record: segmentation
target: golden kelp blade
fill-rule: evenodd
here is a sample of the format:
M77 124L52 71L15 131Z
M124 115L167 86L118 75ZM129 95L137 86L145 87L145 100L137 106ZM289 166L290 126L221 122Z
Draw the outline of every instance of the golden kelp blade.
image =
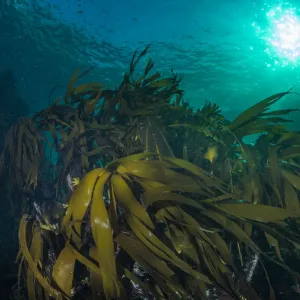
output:
M127 213L126 218L129 225L133 231L140 241L144 243L146 247L147 247L159 257L168 262L174 266L177 267L187 274L188 274L198 280L203 281L209 283L211 282L207 276L198 272L192 268L189 264L182 260L167 246L145 226L136 218L133 214Z
M53 279L64 294L71 298L72 296L73 279L74 275L74 270L76 258L68 247L65 247L61 252L58 257L53 269L52 276Z
M100 274L91 270L90 269L91 289L92 287L93 296L93 300L100 300L105 299L105 295L103 289L102 278ZM99 263L98 255L96 246L89 249L89 256L97 262Z
M34 222L32 226L33 235L30 248L30 253L36 266L42 261L43 255L43 243L40 229L38 226L37 222ZM39 295L35 292L40 288L39 284L35 279L33 271L29 268L28 267L26 276L27 284L27 288L28 296L29 300L34 300L39 299Z
M154 229L154 227L153 223L144 208L138 201L135 197L132 191L129 187L125 181L121 176L122 175L113 175L111 179L113 190L117 200L122 206L128 212L135 215L138 219L150 228Z
M91 201L97 179L98 180L99 175L105 170L98 168L100 169L95 169L84 176L80 183L77 187L73 193L69 202L68 208L65 216L62 222L62 229L68 238L70 238L72 234L72 226L75 230L75 233L73 233L73 237L79 237L81 240L81 230L82 222Z
M166 263L166 262L158 257L152 252L142 243L137 239L132 236L121 233L116 239L116 241L128 254L132 259L140 264L144 270L146 270L155 280L162 290L163 289L167 293L167 282L176 274L172 270ZM146 290L150 289L150 290L155 296L157 293L153 288L145 286ZM133 278L130 273L128 279ZM145 283L141 282L144 283L140 286L143 288Z
M100 175L96 182L92 198L91 213L92 234L97 248L97 252L101 275L104 293L107 300L116 299L120 296L121 292L120 285L117 275L114 253L114 245L113 241L112 230L104 200L104 188L107 181L111 175L108 171L103 171Z
M50 285L49 283L40 272L31 255L28 248L26 238L26 233L28 222L27 217L28 219L28 215L24 215L21 220L19 230L19 236L20 248L24 257L28 264L28 266L32 271L36 279L41 285L47 294L57 300L62 300L63 298L62 293L57 290Z
M255 204L246 204L241 203L237 204L219 204L218 206L224 210L238 217L251 220L265 223L283 221L288 218L300 218L300 209L296 210L285 209L277 207L272 207L267 205Z
M175 180L181 181L182 185L191 185L194 183L192 178L191 178L173 170L172 169L172 164L166 161L162 160L157 160L155 161L140 161L136 163L128 161L123 163L118 167L117 171L121 174L129 174L142 179L156 181L165 184L172 184Z

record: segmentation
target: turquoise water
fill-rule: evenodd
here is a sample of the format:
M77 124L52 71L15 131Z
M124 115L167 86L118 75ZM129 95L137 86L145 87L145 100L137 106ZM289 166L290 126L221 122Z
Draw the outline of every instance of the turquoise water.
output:
M299 81L300 77L300 3L296 1L262 1L234 0L230 1L214 0L127 0L59 1L1 0L0 37L0 68L10 69L15 73L19 90L34 112L48 105L48 94L54 85L66 85L71 75L77 67L84 69L96 64L96 67L87 79L98 80L112 87L120 83L123 73L127 70L133 51L151 42L152 48L149 54L155 62L155 69L167 75L171 68L184 75L182 87L186 90L185 95L195 107L200 107L206 99L219 104L225 115L231 119L244 109L272 93L284 91L293 86L295 91L300 91ZM290 96L281 101L276 107L299 107L299 96ZM56 91L57 95L63 93L61 89ZM298 115L292 116L297 121Z

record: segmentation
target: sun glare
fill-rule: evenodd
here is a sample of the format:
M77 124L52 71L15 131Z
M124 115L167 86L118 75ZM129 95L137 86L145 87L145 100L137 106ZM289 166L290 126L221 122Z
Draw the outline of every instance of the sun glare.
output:
M258 25L259 22L254 22L252 25L256 30L259 37L264 40L266 47L265 51L272 59L274 64L278 64L279 60L281 65L295 65L300 63L300 21L299 12L300 10L286 2L282 5L275 6L267 5L260 10L265 16L265 20L264 25Z
M299 19L295 14L294 10L287 10L282 12L280 8L275 10L271 10L267 15L271 22L273 33L268 39L269 43L273 45L277 49L279 53L291 60L299 59L300 53L300 23Z

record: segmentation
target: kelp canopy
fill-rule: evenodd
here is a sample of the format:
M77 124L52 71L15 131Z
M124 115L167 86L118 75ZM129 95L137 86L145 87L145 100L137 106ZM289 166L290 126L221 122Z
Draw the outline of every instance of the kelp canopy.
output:
M151 73L154 63L149 58L143 73L136 77L136 66L148 52L149 45L140 54L134 53L129 69L118 88L111 90L97 82L78 83L89 70L80 74L77 69L69 82L64 98L57 98L51 106L29 118L20 119L7 134L1 160L1 175L6 178L7 188L14 192L11 201L22 199L30 205L25 206L19 229L20 250L18 255L20 292L25 288L28 299L211 299L222 291L236 299L258 299L263 290L254 282L257 276L268 284L266 297L275 298L270 270L277 265L289 275L291 285L298 285L300 239L298 235L300 174L300 133L287 130L284 124L289 121L286 117L293 109L270 111L270 106L292 91L275 94L248 109L231 122L223 117L217 105L207 102L201 109L195 110L183 98L183 91L179 86L182 77L172 72L170 78L162 78L160 73ZM245 144L242 138L252 134L261 134L254 145ZM261 270L260 274L254 272L257 267Z

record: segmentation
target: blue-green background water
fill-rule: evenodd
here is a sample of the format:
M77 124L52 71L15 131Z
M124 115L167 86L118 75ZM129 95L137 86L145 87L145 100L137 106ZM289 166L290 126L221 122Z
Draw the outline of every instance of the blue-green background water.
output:
M184 75L183 86L192 104L197 107L201 106L205 99L218 103L226 116L231 119L244 109L266 96L279 91L283 91L293 86L295 91L300 91L300 58L292 61L284 57L267 40L275 30L267 13L278 6L282 7L282 15L287 9L294 8L294 14L297 19L300 2L272 1L230 0L90 0L83 1L51 0L1 0L0 37L0 69L12 69L16 77L19 90L34 112L48 105L48 94L54 85L66 85L71 75L77 67L84 69L93 65L97 66L87 79L99 80L111 87L119 83L123 74L127 69L133 51L151 42L153 46L149 54L156 63L156 69L166 75L171 69ZM300 29L294 28L290 39L294 39L293 48L289 52L300 50ZM282 101L278 106L288 106L299 107L299 97L291 96ZM57 90L57 94L62 94L64 90Z

